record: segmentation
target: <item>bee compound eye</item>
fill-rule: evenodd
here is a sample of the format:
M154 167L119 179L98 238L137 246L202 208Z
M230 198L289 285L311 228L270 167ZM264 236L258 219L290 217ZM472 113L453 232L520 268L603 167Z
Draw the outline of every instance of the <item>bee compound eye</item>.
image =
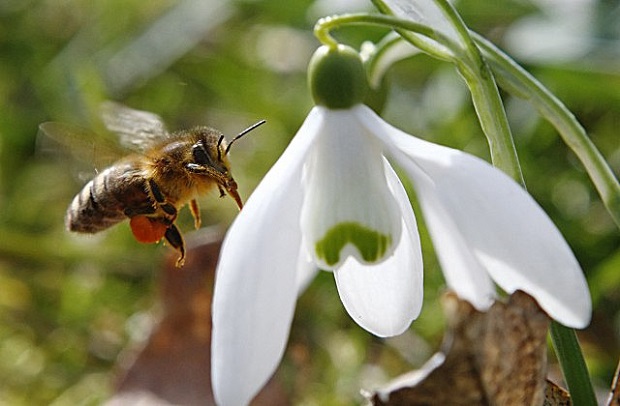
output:
M199 142L192 146L192 152L195 163L203 165L211 164L211 160L203 144Z

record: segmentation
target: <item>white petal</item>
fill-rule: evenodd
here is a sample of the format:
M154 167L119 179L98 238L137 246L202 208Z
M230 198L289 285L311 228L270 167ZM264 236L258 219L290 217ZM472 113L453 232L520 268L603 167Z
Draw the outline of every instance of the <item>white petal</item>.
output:
M230 228L223 244L216 276L213 307L212 376L214 395L219 405L244 405L250 401L270 377L281 359L287 341L297 295L297 271L301 234L299 222L303 193L301 186L303 161L316 133L316 111L313 110L287 149L258 186Z
M389 190L385 179L381 144L362 128L350 110L323 110L320 134L310 152L305 174L305 197L302 210L301 225L308 251L320 268L331 269L338 267L349 255L365 263L376 263L389 256L399 241L401 223L398 206Z
M460 234L460 243L466 245L477 260L489 273L495 282L510 294L519 288L534 297L540 305L552 318L570 327L582 328L588 324L591 316L591 301L584 275L568 244L546 214L527 192L505 174L477 157L452 149L429 143L408 135L382 122L386 133L392 141L392 152L394 156L412 178L415 189L422 185L417 195L425 207L424 218L436 217L435 225L443 217L450 218L454 227L445 226L435 230L429 221L429 230L433 236L439 256L444 256L441 233L451 230ZM443 266L451 266L456 269L446 271L455 275L467 271L467 265L442 261ZM373 114L368 108L365 116Z
M348 313L360 326L374 334L383 337L401 334L420 313L423 296L423 265L420 241L416 223L408 197L397 176L387 162L385 162L387 180L391 191L395 196L403 216L402 221L402 235L398 246L391 257L377 265L362 265L355 258L349 257L342 266L334 271L336 281L340 297Z

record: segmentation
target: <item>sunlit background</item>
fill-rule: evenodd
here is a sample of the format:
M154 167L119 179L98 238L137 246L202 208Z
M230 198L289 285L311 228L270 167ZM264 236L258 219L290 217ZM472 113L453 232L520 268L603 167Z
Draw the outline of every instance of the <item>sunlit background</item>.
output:
M337 12L373 10L370 2L290 0L82 1L5 0L0 3L0 401L1 405L70 404L96 404L111 396L119 353L144 339L158 316L158 283L164 257L173 253L168 246L138 244L126 223L96 236L71 235L64 230L63 215L74 194L100 169L84 149L51 148L37 135L40 122L55 120L94 129L98 104L106 98L161 115L172 130L206 123L232 136L261 118L268 123L235 145L231 157L234 174L245 200L294 135L312 104L306 85L306 63L318 44L311 32L317 18ZM612 0L469 1L458 8L467 24L505 49L546 85L575 113L618 176L620 159L620 4ZM375 338L351 321L341 306L331 275L323 272L299 301L289 349L278 376L293 403L307 405L347 405L361 402L360 388L372 389L403 372L420 366L439 346L445 326L438 298L444 286L428 237L424 236L425 272L425 304L420 319L401 337L385 340ZM608 389L620 352L620 236L578 161L549 124L542 121L528 103L508 96L504 99L529 190L561 229L587 274L595 306L591 327L579 333L597 389ZM418 136L488 158L488 150L465 87L451 66L420 55L395 66L390 73L390 90L383 116L392 124ZM201 200L204 225L228 225L237 211L233 201L213 194ZM339 39L359 48L363 40L378 40L386 31L377 29L350 28L336 32ZM193 229L187 209L179 218L182 231Z

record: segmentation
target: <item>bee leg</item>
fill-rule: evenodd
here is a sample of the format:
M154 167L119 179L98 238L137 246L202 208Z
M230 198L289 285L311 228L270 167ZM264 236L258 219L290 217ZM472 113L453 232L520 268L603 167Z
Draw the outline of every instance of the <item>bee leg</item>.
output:
M218 184L218 188L220 193L220 197L226 196L226 192L222 185L228 183L230 179L225 175L218 171L212 168L201 165L199 165L192 163L186 165L187 170L193 173L207 176L215 180Z
M177 210L175 206L167 202L164 195L159 187L153 179L149 179L148 184L151 194L153 198L159 207L168 215L171 222L175 220L177 216Z
M179 257L176 263L176 267L180 268L184 265L185 257L185 250L183 237L176 226L173 223L166 231L164 236L167 242L173 247L179 251Z
M201 224L201 218L200 211L198 203L195 199L192 199L190 203L190 208L192 215L194 219L194 224L196 229L200 228Z

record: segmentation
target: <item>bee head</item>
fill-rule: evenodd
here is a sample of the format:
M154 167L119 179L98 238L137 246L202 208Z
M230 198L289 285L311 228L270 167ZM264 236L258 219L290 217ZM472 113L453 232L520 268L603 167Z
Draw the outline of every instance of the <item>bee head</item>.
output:
M265 123L265 120L261 120L243 131L233 138L230 143L226 144L224 136L220 134L214 149L213 141L209 142L207 138L201 138L192 145L192 162L186 164L186 168L193 173L202 175L206 175L216 180L221 190L225 190L237 203L240 209L242 207L242 203L237 191L237 185L230 173L230 167L227 156L233 143L257 127Z

